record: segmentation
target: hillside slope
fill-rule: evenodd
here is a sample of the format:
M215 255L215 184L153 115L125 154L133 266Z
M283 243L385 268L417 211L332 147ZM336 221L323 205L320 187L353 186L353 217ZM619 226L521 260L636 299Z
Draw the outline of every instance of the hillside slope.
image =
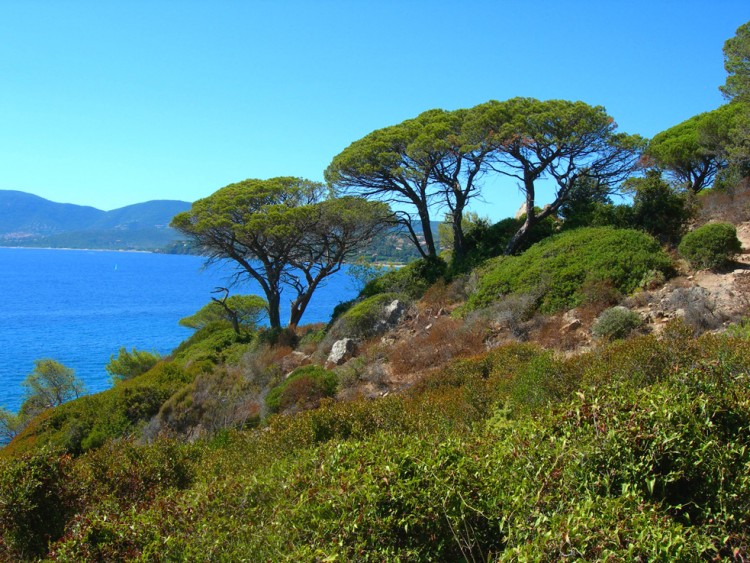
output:
M151 250L164 247L180 238L177 232L168 227L173 216L190 208L190 202L167 200L157 200L132 205L110 211L104 211L90 207L53 202L34 195L18 191L0 190L0 244L11 246L82 248Z

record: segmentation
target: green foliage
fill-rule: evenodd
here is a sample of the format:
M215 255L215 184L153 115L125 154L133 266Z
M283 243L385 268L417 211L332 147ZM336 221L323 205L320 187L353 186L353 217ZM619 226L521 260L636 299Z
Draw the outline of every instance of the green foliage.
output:
M738 323L733 323L727 327L726 335L735 338L739 338L747 340L750 340L750 319L746 318L742 318Z
M204 306L193 315L180 319L179 324L188 328L199 329L213 323L222 321L233 322L235 319L238 325L251 330L255 329L256 325L267 313L267 304L264 299L256 295L233 295L221 300L215 299Z
M211 259L234 261L243 274L258 282L263 289L267 303L270 327L274 329L281 329L280 310L281 291L284 287L291 292L292 299L289 325L296 328L312 295L323 279L338 271L345 260L365 248L374 237L390 226L391 214L387 205L352 197L323 199L325 190L322 184L299 178L280 177L266 180L250 179L226 186L208 197L194 203L190 211L179 214L172 220L172 226L198 244Z
M724 85L719 88L726 98L733 100L746 102L750 101L750 21L738 27L734 37L727 40L723 48L724 56L724 65L728 75Z
M663 341L647 335L605 346L566 360L524 344L499 348L481 357L455 362L402 395L372 401L324 402L319 409L271 419L266 427L252 432L225 432L212 441L194 444L161 441L144 447L121 441L75 459L61 458L62 471L50 471L57 458L49 456L41 472L32 471L26 459L16 466L0 460L0 543L8 559L18 559L20 545L36 545L37 556L69 560L163 559L168 560L240 560L249 553L258 560L561 560L573 553L581 560L705 560L746 557L749 538L750 388L750 343L710 335L694 341L679 326L667 328ZM3 485L30 482L29 475L53 475L21 489ZM22 499L31 497L49 500L32 504ZM53 514L52 521L40 520L38 514Z
M254 335L240 334L239 336L227 322L213 322L200 329L187 340L180 344L174 352L174 361L178 364L187 368L196 373L211 370L214 366L227 362L236 362L241 356L252 344L254 340Z
M266 396L266 405L271 412L283 411L296 406L307 408L317 406L322 398L334 396L338 385L338 378L335 373L315 365L309 365L297 369L288 376L281 385L272 389Z
M326 340L331 342L335 339L346 337L353 338L366 338L381 331L384 322L383 315L385 307L398 299L403 299L403 295L396 293L378 293L349 307L336 321L329 330Z
M139 351L134 348L129 353L125 347L120 348L117 358L113 354L104 369L109 373L112 380L115 384L122 381L133 378L146 372L154 366L160 359L160 355L144 351Z
M43 451L32 455L16 458L0 459L0 559L11 561L29 560L46 554L49 541L61 536L67 520L73 509L73 492L75 485L70 474L71 468L71 459L53 451Z
M74 454L98 447L111 439L121 438L138 430L158 412L162 404L174 393L192 380L192 376L175 363L159 363L147 373L133 379L124 381L109 390L65 403L31 419L29 423L5 449L9 453L37 451L46 445Z
M711 186L718 173L727 165L726 156L730 135L736 118L734 107L723 106L713 111L699 114L656 135L649 144L647 155L660 168L665 170L684 188L694 193Z
M553 100L542 101L531 98L513 98L503 102L491 101L471 109L465 128L470 131L475 142L487 144L495 148L493 168L521 181L520 188L524 193L527 212L526 222L512 237L505 249L506 254L516 254L537 221L554 214L559 207L575 196L583 181L614 188L631 173L646 142L639 136L616 132L617 125L601 106L594 107L579 101ZM535 207L536 180L544 176L555 178L555 199L537 215Z
M639 314L624 307L617 306L607 309L598 317L592 327L592 334L597 338L607 340L612 340L624 338L643 324L643 320Z
M428 258L415 261L401 268L390 271L368 282L361 292L360 297L368 298L382 293L394 293L403 294L415 299L420 298L430 286L446 275L447 265L441 258Z
M477 265L490 258L502 255L508 243L516 232L520 229L524 222L525 216L518 218L506 218L492 225L479 224L466 235L466 258L463 264L452 264L453 268L459 270L465 270ZM522 243L518 247L519 251L524 251L534 244L552 235L557 231L558 222L554 217L550 216L535 223Z
M25 389L25 399L20 411L26 415L33 415L47 408L57 406L80 395L86 391L83 382L76 378L73 370L64 366L55 360L47 359L35 360L35 370L29 374L22 384Z
M628 184L635 192L632 210L632 227L642 229L664 243L676 244L684 232L691 215L690 205L687 198L671 189L669 185L661 179L661 174L656 171L648 171L644 178L631 179Z
M644 277L653 271L659 271L668 276L671 271L671 261L651 236L632 230L604 228L585 228L559 234L536 244L520 256L500 257L489 262L483 269L476 292L472 294L467 304L467 309L471 310L489 306L504 295L522 293L539 295L540 311L549 312L577 306L585 298L582 289L588 281L606 281L622 294L628 294L637 288Z
M684 236L678 248L679 254L690 262L691 266L698 269L703 268L717 269L728 265L736 254L741 251L741 244L737 236L735 227L728 223L710 223L692 231Z

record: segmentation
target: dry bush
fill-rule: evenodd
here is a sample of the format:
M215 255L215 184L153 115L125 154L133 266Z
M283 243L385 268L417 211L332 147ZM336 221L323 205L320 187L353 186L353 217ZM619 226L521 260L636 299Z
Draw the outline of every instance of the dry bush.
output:
M736 186L722 190L714 189L703 192L698 198L698 209L695 221L695 226L703 225L711 221L728 222L735 224L750 221L750 182L746 178Z
M441 279L431 286L425 293L420 302L423 307L432 309L436 311L442 308L447 308L465 301L468 295L467 292L468 276L461 276L448 283Z
M224 428L241 427L258 422L260 415L260 407L254 385L237 370L217 369L211 372L201 374L190 384L171 397L161 408L158 417L159 425L151 431L174 433L195 438L206 434L211 435Z
M529 340L543 348L564 351L573 350L588 343L588 339L586 335L580 331L576 330L562 330L568 322L560 315L554 315L543 317L537 317L535 325L528 334Z
M693 331L695 335L720 327L726 319L724 315L717 307L716 301L705 288L698 287L678 288L670 294L667 304L668 308L676 313Z
M440 317L419 332L412 338L400 341L387 352L387 357L395 373L406 374L441 365L454 357L475 354L484 350L484 338L487 330L479 323L464 323L463 321L447 317Z
M297 348L298 351L310 356L315 353L319 344L323 340L325 333L326 323L313 323L315 324L306 325L298 329L297 334L299 341Z

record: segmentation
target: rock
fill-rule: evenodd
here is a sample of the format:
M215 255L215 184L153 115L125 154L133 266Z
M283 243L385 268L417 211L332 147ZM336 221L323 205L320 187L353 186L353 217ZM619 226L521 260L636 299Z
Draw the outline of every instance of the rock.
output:
M398 323L401 317L406 309L406 305L401 301L397 299L392 302L384 308L384 319L387 324L394 325Z
M345 338L335 342L327 359L327 364L336 365L340 365L344 363L353 356L356 350L356 344L354 340L349 338Z
M283 373L289 374L299 367L308 362L310 356L298 351L292 351L291 353L281 359L279 363Z
M396 299L383 308L382 317L377 322L374 328L375 334L383 333L394 326L398 324L407 308L405 303L403 301Z
M573 320L566 324L561 328L561 332L571 332L581 327L581 323L580 319L573 319Z

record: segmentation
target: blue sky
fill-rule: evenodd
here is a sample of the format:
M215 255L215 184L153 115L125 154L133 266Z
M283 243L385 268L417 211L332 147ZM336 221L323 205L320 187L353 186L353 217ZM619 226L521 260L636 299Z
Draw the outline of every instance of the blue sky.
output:
M750 16L748 1L505 1L254 1L131 0L127 1L0 0L0 188L26 191L57 201L110 209L153 199L197 200L236 180L292 175L322 180L323 171L337 153L372 130L403 121L431 108L453 109L516 96L571 99L604 106L624 131L650 136L695 114L715 108L724 103L717 87L724 82L722 45ZM522 201L516 186L511 182L489 187L473 209L496 220L513 214Z

